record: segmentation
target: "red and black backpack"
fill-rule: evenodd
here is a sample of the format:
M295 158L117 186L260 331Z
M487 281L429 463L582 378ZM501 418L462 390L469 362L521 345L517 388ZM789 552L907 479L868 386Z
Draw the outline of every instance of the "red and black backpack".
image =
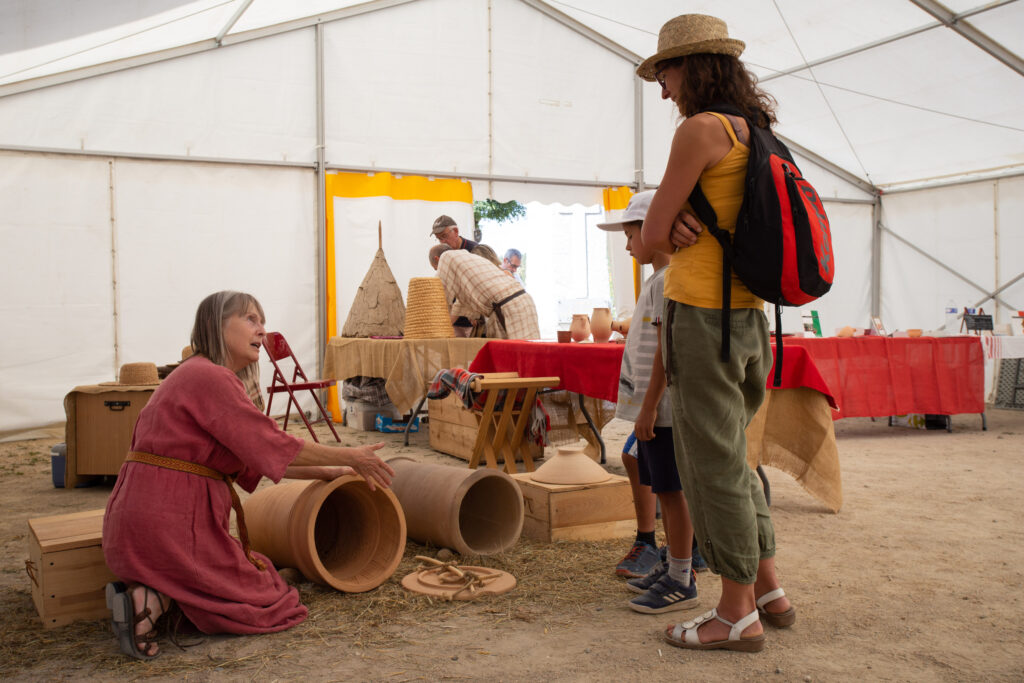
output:
M817 192L801 174L788 149L768 128L756 127L740 110L728 105L716 105L706 110L740 117L746 120L750 135L748 164L743 198L733 235L718 227L716 214L697 183L689 198L690 207L723 248L722 361L729 361L730 274L733 270L752 293L775 306L776 356L774 386L780 386L782 362L781 307L807 304L828 292L833 282L835 267L829 222Z

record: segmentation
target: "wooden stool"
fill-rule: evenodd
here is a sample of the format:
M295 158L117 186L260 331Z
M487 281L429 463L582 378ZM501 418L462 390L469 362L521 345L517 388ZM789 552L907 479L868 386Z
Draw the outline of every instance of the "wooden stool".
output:
M517 452L521 454L526 472L534 471L534 463L526 441L530 423L530 417L535 404L537 391L542 388L553 388L560 384L560 377L520 378L516 372L504 373L488 373L473 380L472 389L478 392L484 391L488 392L484 407L479 411L473 410L478 419L478 431L469 465L474 470L484 456L487 467L498 468L497 454L501 453L504 460L504 470L510 474L516 472L515 458ZM499 394L503 389L506 393L504 403L499 412L495 408Z

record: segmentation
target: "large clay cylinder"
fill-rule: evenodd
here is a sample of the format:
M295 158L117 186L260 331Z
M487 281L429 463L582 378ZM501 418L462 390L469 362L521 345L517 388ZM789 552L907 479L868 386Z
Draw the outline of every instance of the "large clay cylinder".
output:
M361 477L349 474L330 481L310 480L284 483L258 490L244 502L244 514L252 548L268 556L277 567L295 567L309 580L347 592L363 592L378 587L394 573L404 553L406 538L405 516L397 498L390 490L380 489L372 492Z
M409 537L419 542L452 549L463 555L485 556L500 553L512 547L520 536L524 520L524 505L521 491L517 483L505 472L487 468L473 469L417 462L404 456L387 460L395 472L391 486L405 513Z

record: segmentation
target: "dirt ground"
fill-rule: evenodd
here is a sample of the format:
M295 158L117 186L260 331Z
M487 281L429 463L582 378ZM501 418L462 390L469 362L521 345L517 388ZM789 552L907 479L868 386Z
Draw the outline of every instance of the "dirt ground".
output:
M844 509L833 515L783 473L769 468L780 577L799 614L794 628L767 631L768 643L763 653L683 652L661 641L663 625L714 607L719 589L716 577L699 574L700 608L667 616L636 615L625 606L631 595L612 571L629 541L543 544L522 539L507 555L478 561L516 574L520 585L508 595L467 603L433 602L406 594L397 581L414 566L413 555L431 551L410 542L404 562L391 580L372 592L348 596L307 583L298 586L312 614L304 624L281 634L250 637L216 636L183 651L162 639L163 656L152 662L136 662L119 655L106 621L82 622L51 630L40 628L25 570L29 518L103 507L111 485L70 490L52 488L48 451L62 437L0 444L0 675L7 680L149 679L164 680L569 680L986 681L1024 680L1024 623L1021 619L1024 566L1024 412L989 409L987 432L978 416L954 416L952 433L886 426L885 420L847 419L836 423L844 490ZM400 437L343 430L344 442L389 441L387 453L458 465L463 463L431 451L423 431L404 449ZM622 472L617 453L626 435L625 423L614 421L605 428L612 470Z

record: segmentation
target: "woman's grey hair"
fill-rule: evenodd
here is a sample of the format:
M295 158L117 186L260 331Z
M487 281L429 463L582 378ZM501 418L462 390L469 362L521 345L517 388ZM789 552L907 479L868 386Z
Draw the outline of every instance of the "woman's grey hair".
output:
M523 257L521 252L517 249L511 248L505 252L504 256L504 260L509 260L514 257L519 258L521 261Z
M208 296L199 304L191 336L191 345L195 354L201 354L217 365L226 366L228 359L228 352L224 343L223 328L227 319L234 315L244 315L252 306L258 312L261 322L265 324L265 314L258 300L250 294L234 291L220 291ZM259 385L259 361L250 364L236 373L242 381L257 407L262 400L257 388L258 403L252 395L252 387Z

